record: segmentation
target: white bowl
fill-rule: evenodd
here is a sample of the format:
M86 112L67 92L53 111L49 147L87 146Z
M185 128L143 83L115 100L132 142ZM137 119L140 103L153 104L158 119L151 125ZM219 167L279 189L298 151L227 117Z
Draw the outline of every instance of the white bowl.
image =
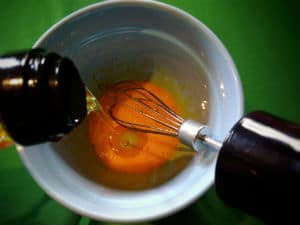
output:
M211 106L208 124L214 137L219 140L223 140L230 128L243 115L243 94L238 72L229 54L221 42L206 26L184 11L166 4L154 1L127 1L106 1L92 5L77 11L66 17L53 26L35 43L34 47L43 47L69 57L75 62L83 79L88 85L92 85L91 74L101 60L97 61L97 56L102 57L101 52L109 53L109 49L116 51L113 46L118 46L119 43L102 44L102 49L88 48L102 38L108 38L113 34L124 35L125 42L127 32L134 32L151 33L155 35L157 31L164 34L161 38L170 38L175 42L180 45L200 63L207 77L209 84ZM56 151L51 143L47 143L25 148L17 148L25 165L37 183L53 198L68 208L80 214L98 220L127 222L132 221L142 221L160 218L166 216L179 210L196 200L211 186L214 180L215 163L217 154L212 161L204 162L196 156L182 172L166 183L153 188L139 191L125 191L111 189L91 180L75 169ZM191 88L196 89L199 84L190 80ZM92 51L88 55L86 51Z

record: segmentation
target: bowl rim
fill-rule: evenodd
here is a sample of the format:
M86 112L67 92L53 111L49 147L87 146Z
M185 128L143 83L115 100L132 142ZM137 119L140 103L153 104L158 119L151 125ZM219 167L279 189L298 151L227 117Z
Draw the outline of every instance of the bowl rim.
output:
M41 35L38 40L34 43L33 48L38 47L42 44L45 39L49 37L54 31L62 26L70 20L74 19L78 16L103 7L120 5L124 4L128 5L152 7L172 12L174 14L182 17L195 25L200 29L211 39L222 54L228 65L231 69L233 77L234 85L236 87L237 95L236 97L238 101L237 103L236 114L242 116L244 112L244 99L242 86L237 69L229 53L223 44L211 30L199 20L194 17L190 14L174 6L161 2L149 0L110 0L108 1L100 2L89 5L79 9L66 16L57 22ZM152 213L146 212L148 214L140 214L128 217L118 217L114 214L108 215L99 215L89 211L78 208L66 200L58 193L48 187L37 173L31 168L30 163L23 148L19 146L17 149L25 165L35 180L43 189L47 193L54 199L66 207L81 215L87 216L94 219L100 220L118 222L139 222L161 218L174 213L185 207L193 202L197 199L211 187L214 182L215 171L214 169L210 170L205 173L207 185L202 188L192 192L192 194L186 196L181 202L174 206L170 206L164 210L159 212L153 209ZM213 165L215 168L215 161Z

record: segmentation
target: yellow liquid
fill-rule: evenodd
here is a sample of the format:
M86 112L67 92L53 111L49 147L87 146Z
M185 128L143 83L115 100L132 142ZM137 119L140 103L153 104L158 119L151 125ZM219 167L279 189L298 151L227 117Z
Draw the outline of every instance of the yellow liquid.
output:
M100 159L88 140L88 131L87 120L84 120L80 126L69 135L59 142L52 145L56 150L67 163L83 176L94 182L114 189L131 190L139 190L148 189L162 184L170 180L183 170L189 164L196 152L183 145L179 145L172 157L156 170L140 174L133 174L115 171L106 166ZM189 87L184 85L180 81L173 79L170 71L164 69L162 66L156 65L152 72L151 81L158 84L168 90L176 98L176 102L183 113L183 118L194 118L198 120L206 122L208 118L208 104L205 109L198 105L198 107L190 107L194 104L195 99L190 99ZM94 83L100 88L95 92L103 93L103 88L110 83L121 81L115 77L128 77L136 79L130 69L127 74L120 70L121 75L115 71L110 74L107 71L114 71L111 69L106 69L107 76L100 80L94 80ZM87 96L89 105L89 110L93 110L97 109L94 98ZM204 88L202 95L207 102L208 100L208 92ZM141 74L137 72L139 78Z
M100 159L110 168L117 171L138 174L152 171L162 165L166 161L170 159L179 143L178 139L165 135L160 135L143 132L138 132L131 129L125 128L112 119L108 114L114 104L114 116L122 120L131 123L142 124L156 127L160 125L137 111L143 111L147 114L147 108L140 104L130 98L126 98L126 94L119 92L120 88L130 89L137 86L142 87L160 97L161 100L176 112L178 113L179 109L173 96L163 88L152 82L146 82L134 81L135 85L131 82L122 82L106 90L99 100L103 107L104 113L99 113L93 112L89 117L89 140L98 154ZM142 97L138 91L131 93L131 96L138 98ZM149 110L148 112L159 118L156 114ZM116 106L116 98L118 98L118 105ZM133 106L137 110L131 110ZM105 112L108 116L104 116Z

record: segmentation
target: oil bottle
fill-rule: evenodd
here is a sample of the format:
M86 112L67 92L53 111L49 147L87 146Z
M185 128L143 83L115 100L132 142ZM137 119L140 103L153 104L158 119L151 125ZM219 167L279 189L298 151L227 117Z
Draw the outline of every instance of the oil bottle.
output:
M78 72L72 61L55 53L49 52L43 49L32 49L32 50L0 56L0 116L1 122L5 129L14 141L22 145L31 145L51 141L56 141L71 131L74 127L78 125L87 114L85 85L82 81Z

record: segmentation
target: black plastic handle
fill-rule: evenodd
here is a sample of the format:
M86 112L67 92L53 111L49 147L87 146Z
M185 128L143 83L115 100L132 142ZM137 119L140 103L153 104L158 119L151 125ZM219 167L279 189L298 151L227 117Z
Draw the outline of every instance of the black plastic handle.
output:
M242 118L232 129L230 133L224 142L219 154L217 162L215 178L216 190L220 198L227 204L260 218L267 223L272 224L287 224L288 221L293 222L297 218L298 221L300 197L300 126L276 117L264 112L253 112Z

